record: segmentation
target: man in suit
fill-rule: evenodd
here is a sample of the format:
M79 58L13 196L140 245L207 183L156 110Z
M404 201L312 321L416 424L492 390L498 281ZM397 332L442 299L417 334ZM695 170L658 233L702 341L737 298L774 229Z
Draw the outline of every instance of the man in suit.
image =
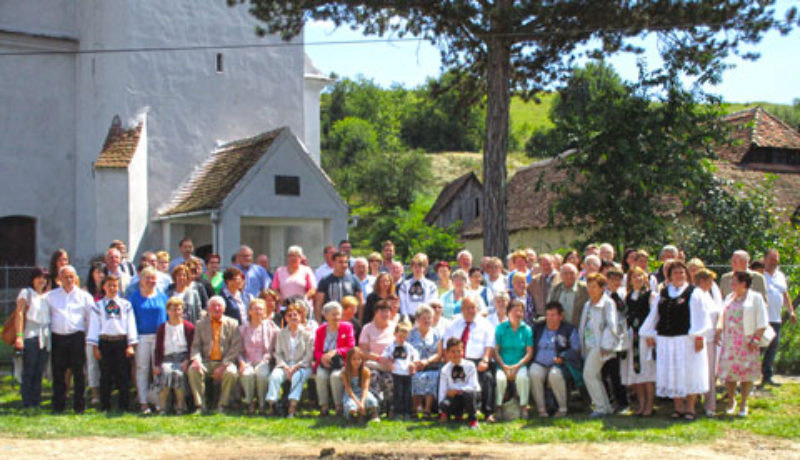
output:
M550 290L554 285L558 284L561 280L559 272L554 269L553 256L549 254L542 254L539 258L540 273L534 276L528 286L528 291L533 298L535 311L537 318L545 315L545 308Z
M209 299L208 308L208 315L200 320L196 325L191 351L191 363L188 373L189 381L194 401L199 410L207 410L205 398L206 378L210 377L216 382L221 383L221 390L217 410L223 414L228 405L231 391L237 381L238 376L236 363L242 350L242 340L236 320L224 315L226 304L224 299L218 295Z
M563 316L570 324L575 325L579 324L583 308L589 297L587 291L586 284L578 279L578 271L574 264L566 263L562 265L560 273L561 282L553 286L550 291L548 297L548 302L558 302L562 305L564 312Z
M751 289L756 292L760 293L766 302L767 298L767 292L765 278L761 273L749 270L750 255L744 250L736 250L731 257L731 265L732 271L724 274L720 279L720 288L723 298L728 296L732 292L731 285L731 281L734 272L741 271L749 273L752 278L752 282Z

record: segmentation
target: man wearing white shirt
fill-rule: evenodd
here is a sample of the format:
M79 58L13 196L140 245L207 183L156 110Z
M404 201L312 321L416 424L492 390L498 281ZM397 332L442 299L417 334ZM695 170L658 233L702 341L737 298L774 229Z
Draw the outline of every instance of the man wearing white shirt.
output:
M764 353L762 364L762 385L767 384L778 386L772 379L774 371L773 366L780 339L781 321L781 312L784 305L790 312L790 318L793 323L797 322L796 314L788 296L788 288L785 276L779 268L780 254L776 249L769 249L764 258L765 267L764 274L767 293L767 304L768 322L775 332L775 337Z
M352 262L353 273L361 284L362 292L365 299L372 292L375 281L375 277L368 275L368 261L363 257L354 258L353 264Z
M134 347L138 342L136 323L132 305L126 300L118 296L120 284L118 277L110 274L104 279L103 286L106 296L92 307L87 338L87 343L93 347L93 354L100 364L100 398L102 411L110 411L112 383L116 386L119 392L119 409L122 413L128 409L131 364L130 359L134 354Z
M490 323L483 317L477 314L480 301L472 294L468 294L462 301L461 314L455 318L442 339L445 344L450 337L459 338L464 345L464 357L475 364L481 389L481 407L487 422L491 423L495 421L494 414L494 390L495 386L494 379L494 370L490 361L495 345L495 332Z
M60 269L59 276L62 286L46 294L45 301L51 317L53 386L52 408L54 413L61 413L65 410L66 390L65 376L67 368L71 370L74 384L73 407L75 413L83 413L85 409L85 393L86 377L84 369L86 361L85 348L85 339L88 324L87 320L94 302L91 295L76 286L77 275L74 267L67 265Z
M333 273L334 267L334 262L333 255L338 252L336 247L332 245L327 245L324 249L323 253L324 261L315 271L315 277L318 282L325 278Z

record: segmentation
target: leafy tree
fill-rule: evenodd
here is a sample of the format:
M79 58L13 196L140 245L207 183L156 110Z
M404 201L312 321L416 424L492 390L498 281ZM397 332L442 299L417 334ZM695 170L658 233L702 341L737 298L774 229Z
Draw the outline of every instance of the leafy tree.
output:
M361 208L355 211L361 214L358 227L352 232L352 239L354 243L363 247L380 247L381 242L390 239L395 243L397 255L402 260L408 260L415 254L421 252L427 254L431 261L438 260L452 260L461 246L458 240L457 230L460 223L455 223L446 229L426 224L424 218L432 204L432 199L418 197L407 210L395 208L387 212L380 212L375 208L371 209Z
M693 257L698 257L707 264L727 264L734 250L745 249L754 255L763 254L767 248L774 247L779 239L778 220L772 210L772 201L769 191L772 187L770 182L756 188L750 188L741 183L735 184L714 178L704 191L702 200L697 200L687 211L691 212L692 217L691 221L678 227L683 229L683 235L677 237L683 240L682 247Z
M370 156L379 150L378 138L377 133L372 123L363 119L349 116L334 123L332 128L326 139L326 146L325 153L322 157L322 166L327 171L334 171L340 168L352 166L361 160Z
M659 80L662 85L651 86L649 82L633 84L623 82L611 68L602 63L591 63L582 69L576 69L552 109L551 117L556 127L551 137L566 141L561 149L573 148L573 154L562 156L558 167L565 171L567 180L553 185L560 198L555 206L554 215L559 214L583 228L586 241L608 241L617 246L647 246L664 241L670 228L674 212L697 197L697 192L710 181L711 173L708 168L712 140L721 140L722 133L717 127L718 112L713 104L703 105L695 103L695 93L684 91L674 79Z
M485 114L480 106L481 94L474 90L471 97L465 94L463 85L459 85L459 75L452 71L443 73L438 79L429 79L425 86L413 92L416 96L409 110L404 111L400 129L403 142L411 148L420 148L430 152L438 152L447 150L476 151L481 148L484 136L483 121Z
M419 151L405 151L401 152L378 152L356 166L358 171L354 181L360 195L364 200L375 204L381 212L387 212L395 208L408 209L430 174L430 159L423 153Z
M773 0L754 2L742 0L705 0L689 2L652 1L624 2L608 0L580 1L518 1L506 0L390 1L370 2L347 0L227 0L229 4L248 3L252 14L264 22L260 32L280 33L286 40L299 34L306 20L329 20L338 25L361 25L365 34L417 35L440 46L444 67L463 69L461 74L470 80L481 79L485 84L487 99L484 175L485 209L483 215L485 255L504 256L508 249L506 202L506 158L508 145L510 93L514 90L530 95L563 77L577 55L585 52L594 57L618 51L642 51L627 40L653 32L663 39L659 49L668 68L683 70L705 81L718 81L725 57L740 45L758 42L766 31L779 26L787 32L796 18L796 7L787 12L787 23L781 23L774 17Z

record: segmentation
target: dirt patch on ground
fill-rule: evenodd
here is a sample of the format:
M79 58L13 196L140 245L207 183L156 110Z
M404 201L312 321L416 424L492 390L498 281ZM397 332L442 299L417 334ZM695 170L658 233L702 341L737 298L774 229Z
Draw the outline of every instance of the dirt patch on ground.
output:
M126 459L194 459L202 458L225 459L296 458L320 458L321 451L334 454L326 458L339 459L364 459L371 458L404 460L409 459L516 458L560 458L567 459L590 458L645 459L650 460L662 458L703 459L765 458L800 458L800 443L791 441L737 433L712 442L683 445L605 442L601 443L541 444L535 445L513 444L427 443L419 442L407 445L384 443L362 444L346 444L326 443L320 444L289 442L277 443L253 439L239 439L212 441L178 438L147 439L125 438L85 438L44 440L0 438L0 455L6 458L47 459L75 458L79 456L85 459L103 458Z

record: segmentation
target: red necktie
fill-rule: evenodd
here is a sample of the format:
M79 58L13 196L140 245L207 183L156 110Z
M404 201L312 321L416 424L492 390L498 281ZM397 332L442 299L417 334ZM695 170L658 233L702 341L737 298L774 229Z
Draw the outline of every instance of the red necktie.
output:
M471 322L466 322L466 325L463 331L461 336L461 340L463 344L464 353L464 357L466 357L466 353L467 343L469 339Z

